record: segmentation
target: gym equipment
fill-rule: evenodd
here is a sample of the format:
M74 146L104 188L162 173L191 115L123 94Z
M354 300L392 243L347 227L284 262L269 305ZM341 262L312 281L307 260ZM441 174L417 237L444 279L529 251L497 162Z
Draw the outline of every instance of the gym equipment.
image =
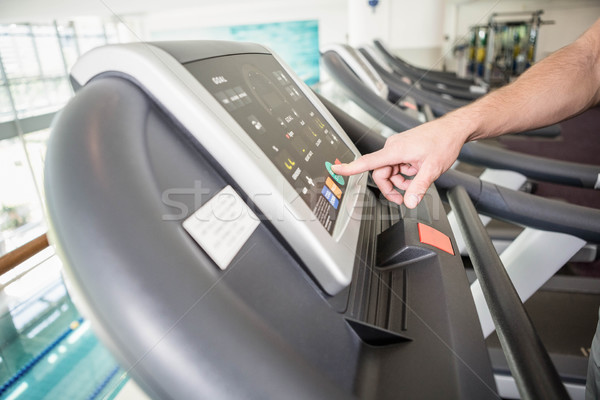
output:
M128 44L95 49L78 61L71 74L77 93L55 122L46 160L45 185L52 240L63 260L75 302L126 370L152 398L396 398L403 393L410 398L496 398L492 372L463 267L438 196L432 187L425 203L412 213L378 198L364 175L347 178L332 174L330 164L354 159L360 154L332 116L301 81L279 58L260 45L223 42L169 42ZM434 377L435 384L423 385Z
M386 62L377 56L377 52L367 45L359 50L363 56L373 67L389 87L394 99L398 99L408 94L414 98L420 106L430 106L432 111L436 116L440 116L457 108L469 104L465 100L450 98L446 96L422 90L420 83L411 84L401 77L389 70L390 66L386 66ZM523 135L539 136L551 138L561 135L561 128L559 124L555 124L544 127L524 132L517 133Z
M433 82L426 78L435 79L428 75L435 73L435 71L429 72L423 69L416 69L401 59L397 62L405 67L398 67L390 58L396 58L387 49L385 54L369 45L366 45L361 48L367 49L377 59L379 64L387 66L386 70L391 73L394 73L400 76L405 80L409 80L425 91L435 93L449 99L466 100L471 101L476 99L487 93L487 86L483 86L473 83L467 88L461 87L455 87L447 82L445 83ZM444 77L449 76L446 72Z
M478 40L471 40L472 45L477 45L477 74L483 77L484 81L496 85L502 85L508 83L512 77L516 77L521 74L535 62L535 56L540 27L547 24L553 24L555 21L542 21L541 16L544 10L539 10L532 12L528 11L514 12L492 13L486 26L473 27L472 35L476 34Z
M440 116L457 108L467 105L469 101L446 97L438 93L433 93L422 89L420 83L414 83L409 79L396 75L388 63L382 64L386 61L380 59L379 54L374 49L369 46L365 46L359 50L362 55L386 84L394 98L401 98L408 93L414 98L420 106L427 104L436 116Z
M383 56L393 69L401 74L406 76L412 80L422 82L426 82L430 83L432 87L444 87L453 89L464 92L465 95L469 93L479 95L487 92L487 88L477 84L471 79L460 78L452 74L433 70L429 70L413 66L392 53L381 40L374 40L374 46Z

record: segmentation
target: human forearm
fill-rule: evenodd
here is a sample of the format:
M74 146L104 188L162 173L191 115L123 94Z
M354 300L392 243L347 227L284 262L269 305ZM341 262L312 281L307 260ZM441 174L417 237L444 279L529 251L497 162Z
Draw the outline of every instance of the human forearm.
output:
M600 101L600 19L585 34L572 44L560 50L534 66L512 84L493 92L471 104L456 110L440 118L389 138L383 149L363 156L351 163L333 166L334 172L344 175L356 174L373 169L373 179L387 199L399 204L403 202L410 208L415 207L433 181L449 168L456 159L463 144L467 141L527 130L551 124L577 114ZM395 189L405 190L404 195ZM415 176L411 181L405 176Z

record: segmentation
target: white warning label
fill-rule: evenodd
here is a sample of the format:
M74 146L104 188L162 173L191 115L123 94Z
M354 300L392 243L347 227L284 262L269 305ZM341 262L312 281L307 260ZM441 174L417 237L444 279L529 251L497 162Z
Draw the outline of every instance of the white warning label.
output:
M226 186L188 218L183 223L183 227L190 235L204 250L222 270L225 270L259 224L259 220L253 212L231 186Z

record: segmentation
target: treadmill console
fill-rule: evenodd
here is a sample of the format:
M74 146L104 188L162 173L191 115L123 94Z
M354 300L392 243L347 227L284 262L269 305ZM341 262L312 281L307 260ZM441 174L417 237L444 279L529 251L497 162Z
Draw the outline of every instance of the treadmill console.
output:
M332 164L353 161L355 154L343 141L327 120L311 103L284 68L271 55L235 55L229 57L226 64L221 58L217 58L189 63L186 67L248 134L312 211L314 215L331 235L334 228L346 190L346 178L335 174L331 169Z
M108 46L93 50L79 60L71 74L76 83L83 86L95 78L113 75L134 81L155 99L160 106L186 129L200 147L208 152L233 179L235 189L240 188L243 193L238 193L258 207L262 218L267 219L292 248L321 287L330 295L334 295L349 285L353 272L360 225L360 204L367 182L363 175L343 177L333 173L331 166L336 163L353 161L360 154L349 138L308 87L278 58L262 46L247 43L201 42L197 48L191 42L162 42L154 44L135 44ZM207 254L212 252L190 232ZM218 262L212 253L212 258L223 269L228 266ZM240 229L252 233L246 224ZM235 235L236 227L226 229Z

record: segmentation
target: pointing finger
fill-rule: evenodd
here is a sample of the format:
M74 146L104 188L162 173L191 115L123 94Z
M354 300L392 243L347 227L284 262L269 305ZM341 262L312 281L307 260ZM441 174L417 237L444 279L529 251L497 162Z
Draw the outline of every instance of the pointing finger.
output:
M356 174L397 163L392 160L390 156L394 154L388 149L382 149L372 153L366 154L355 160L347 164L332 165L332 170L337 174L346 176Z

